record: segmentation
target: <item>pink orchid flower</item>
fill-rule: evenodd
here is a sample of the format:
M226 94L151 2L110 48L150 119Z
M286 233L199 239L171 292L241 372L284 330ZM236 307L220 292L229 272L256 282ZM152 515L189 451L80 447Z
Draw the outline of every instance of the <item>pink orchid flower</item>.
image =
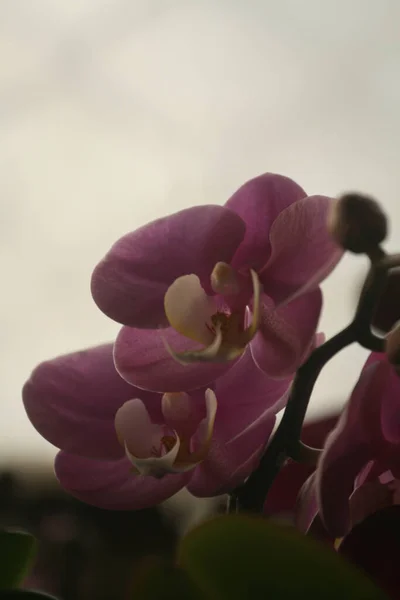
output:
M161 502L185 486L196 496L209 496L227 492L245 479L255 467L274 427L277 412L285 405L290 379L271 380L255 366L249 351L245 352L241 360L211 388L184 393L159 393L140 390L125 382L114 369L112 343L46 361L35 369L23 390L23 399L28 416L41 435L60 449L55 462L56 473L63 487L81 500L108 509L135 510Z
M315 525L315 520L320 518L328 534L334 538L341 538L349 533L352 528L375 511L391 505L398 504L400 499L400 379L394 368L387 360L385 354L372 353L366 363L349 401L336 426L327 439L317 470L304 485L300 495L297 514L298 526L303 530L308 530Z
M232 366L249 346L256 364L267 374L277 378L291 376L312 348L322 303L319 284L334 268L343 253L329 237L325 223L333 199L322 196L307 196L303 189L290 179L279 175L265 174L246 183L222 206L212 205L196 206L155 221L118 240L92 274L92 292L95 302L106 315L124 325L115 343L114 356L117 370L129 383L148 390L170 392L189 390L208 385Z

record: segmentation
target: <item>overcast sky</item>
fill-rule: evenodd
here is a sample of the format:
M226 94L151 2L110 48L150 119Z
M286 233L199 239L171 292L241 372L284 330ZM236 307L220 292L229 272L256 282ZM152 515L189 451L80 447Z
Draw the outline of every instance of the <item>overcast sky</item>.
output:
M35 364L48 357L114 338L118 328L95 307L89 292L90 272L116 238L149 220L196 203L222 203L246 180L267 170L294 177L308 192L334 195L350 188L376 194L388 212L392 221L390 249L399 241L400 38L398 30L400 4L395 0L258 0L112 1L88 0L2 0L0 7L0 261L2 284L0 322L1 378L0 461L50 459L56 451L33 430L23 411L19 389ZM330 336L349 321L354 305L356 290L365 267L363 258L346 260L324 286L326 304L321 328ZM311 402L314 415L344 403L366 354L359 349L349 349L325 370Z

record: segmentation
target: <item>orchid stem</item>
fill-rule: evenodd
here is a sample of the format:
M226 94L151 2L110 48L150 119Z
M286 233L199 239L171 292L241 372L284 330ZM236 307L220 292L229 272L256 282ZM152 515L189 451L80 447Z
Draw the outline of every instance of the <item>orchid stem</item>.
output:
M353 320L347 327L314 351L296 373L284 414L280 423L257 467L244 484L233 492L235 509L262 513L266 497L276 477L288 458L315 465L321 452L317 449L310 448L301 442L301 433L309 402L316 381L324 365L340 351L355 342L370 350L382 352L384 348L384 340L375 335L371 330L371 323L389 270L400 265L400 255L389 257L378 247L373 254L369 256L371 262L369 271L364 284Z
M303 423L311 394L318 376L324 365L341 349L355 341L353 330L351 325L314 351L307 360L299 369L292 384L292 388L284 414L276 432L271 441L257 468L250 476L244 485L236 491L241 509L253 512L262 512L266 496L275 478L288 458L296 456Z

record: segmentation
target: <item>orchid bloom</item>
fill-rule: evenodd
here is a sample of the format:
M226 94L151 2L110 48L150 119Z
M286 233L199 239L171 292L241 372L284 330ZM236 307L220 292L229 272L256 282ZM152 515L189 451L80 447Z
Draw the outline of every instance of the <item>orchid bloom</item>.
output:
M394 368L388 361L385 354L372 353L367 361L349 401L336 426L327 439L317 470L304 485L299 498L297 519L299 527L304 530L312 529L317 519L321 519L327 534L339 540L348 534L352 528L374 512L385 507L400 503L400 460L400 379Z
M115 343L114 357L117 370L128 382L141 388L161 392L180 392L207 386L232 367L249 347L258 367L271 377L284 378L293 374L312 348L322 303L319 284L334 268L342 254L327 232L326 222L332 199L322 196L307 196L303 189L290 179L279 175L265 174L246 183L222 206L212 205L196 206L157 220L121 238L97 266L92 277L92 295L99 308L107 315L123 325Z
M291 379L272 380L256 367L248 349L241 360L212 386L185 393L158 393L141 390L125 382L115 370L112 343L56 358L38 365L24 386L23 399L28 416L41 435L61 450L56 457L55 470L61 484L68 492L85 502L108 509L133 510L157 504L186 486L196 496L209 496L227 492L243 481L256 466L275 424L276 414L286 403Z
M153 423L144 403L139 399L135 398L125 402L115 415L115 426L118 438L124 447L127 456L132 463L134 472L138 474L161 478L170 473L183 473L192 469L206 457L211 440L217 407L217 401L214 392L208 388L205 393L206 417L199 422L194 413L191 400L188 394L184 393L163 394L161 407L164 420L164 424ZM193 450L193 445L198 447Z

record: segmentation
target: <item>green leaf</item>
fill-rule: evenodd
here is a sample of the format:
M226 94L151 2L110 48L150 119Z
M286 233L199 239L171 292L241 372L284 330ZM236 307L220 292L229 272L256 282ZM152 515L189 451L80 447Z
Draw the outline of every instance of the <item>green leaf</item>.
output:
M160 559L151 559L146 562L135 578L135 585L132 596L136 600L176 600L180 599L191 600L207 600L207 598L198 588L187 573L178 567L170 563L165 562Z
M35 554L36 546L35 538L29 534L21 531L1 530L0 533L0 590L10 589L18 586L25 576L30 566Z
M306 598L310 600L336 600L350 598L354 600L382 600L387 597L366 577L348 564L332 550L298 533L289 526L280 526L264 519L241 516L226 516L214 519L200 526L188 534L180 544L178 563L207 594L208 598L233 600L256 599L281 600Z

